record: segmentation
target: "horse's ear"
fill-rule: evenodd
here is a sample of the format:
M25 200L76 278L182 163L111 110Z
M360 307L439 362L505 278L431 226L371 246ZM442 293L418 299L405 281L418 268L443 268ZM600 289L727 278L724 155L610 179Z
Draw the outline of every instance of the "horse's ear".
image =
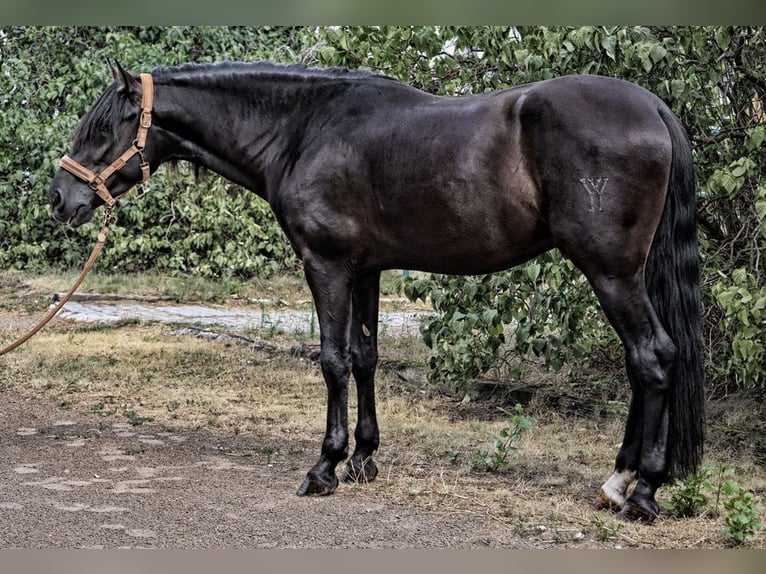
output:
M127 93L134 101L140 102L141 100L142 86L140 81L131 74L125 70L117 60L106 60L112 73L113 78L118 84L118 91Z

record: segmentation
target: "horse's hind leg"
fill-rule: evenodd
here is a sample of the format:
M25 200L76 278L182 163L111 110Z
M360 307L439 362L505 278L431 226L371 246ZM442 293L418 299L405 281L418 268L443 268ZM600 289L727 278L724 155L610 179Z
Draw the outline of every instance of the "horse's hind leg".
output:
M622 444L615 463L615 471L602 486L595 504L597 509L621 510L626 502L628 489L637 477L641 451L641 430L643 426L643 402L640 381L636 381L630 364L626 364L626 369L632 392L629 411L625 427L625 432Z
M641 444L640 431L643 425L642 411L643 407L639 388L631 382L631 386L633 395L631 401L625 429L625 433L622 445L616 459L614 472L602 486L595 503L597 509L621 510L625 505L627 497L627 490L637 478Z
M626 366L633 393L631 408L626 425L625 440L616 461L615 472L602 488L602 496L616 495L613 502L620 503L632 479L637 476L638 481L634 490L627 498L620 514L624 519L652 521L660 511L655 499L656 490L667 480L667 454L670 372L676 353L675 346L658 319L646 291L642 272L623 278L586 271L606 314L622 340L626 350Z
M359 481L368 482L374 480L378 473L378 469L372 458L379 445L379 431L376 415L374 380L378 357L377 348L379 294L380 271L376 271L358 274L353 288L352 301L351 344L352 370L357 389L358 415L355 432L355 449L341 478L342 481Z

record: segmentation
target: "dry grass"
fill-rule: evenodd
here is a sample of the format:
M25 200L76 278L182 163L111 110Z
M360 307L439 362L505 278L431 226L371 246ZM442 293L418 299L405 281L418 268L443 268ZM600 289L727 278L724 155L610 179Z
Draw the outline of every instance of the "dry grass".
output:
M651 526L621 523L609 512L592 510L591 502L609 472L622 435L623 414L605 411L598 417L566 415L533 402L529 409L538 421L513 454L509 466L498 473L479 474L470 467L471 454L490 447L502 427L509 424L492 401L464 403L436 392L424 383L401 380L392 369L382 369L378 378L378 408L383 443L377 457L383 488L352 490L354 496L400 502L452 516L462 513L478 514L540 546L702 548L726 546L720 534L724 519L708 515L679 521L664 514ZM172 327L149 324L129 323L111 327L83 327L60 322L42 332L18 351L0 359L0 390L18 393L40 401L53 401L61 407L137 424L150 419L158 424L191 429L206 428L229 434L252 433L266 444L315 444L317 455L324 428L325 390L317 364L286 355L270 356L248 348L171 335ZM707 454L706 465L724 463L737 469L738 481L766 499L766 471L749 450L714 441L715 449ZM417 341L387 339L381 343L382 364L425 365L426 349ZM4 342L20 329L5 322L0 336ZM350 404L351 426L355 420L355 395L352 388ZM764 547L763 532L748 546ZM287 448L272 455L290 457ZM725 424L734 424L734 415L729 415Z

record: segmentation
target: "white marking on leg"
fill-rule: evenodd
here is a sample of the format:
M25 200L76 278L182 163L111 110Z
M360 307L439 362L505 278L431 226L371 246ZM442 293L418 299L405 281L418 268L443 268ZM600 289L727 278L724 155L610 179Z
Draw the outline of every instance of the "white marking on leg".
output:
M622 471L615 471L604 484L601 488L601 495L611 503L616 506L624 506L626 499L626 493L629 486L636 478L636 471L624 470Z

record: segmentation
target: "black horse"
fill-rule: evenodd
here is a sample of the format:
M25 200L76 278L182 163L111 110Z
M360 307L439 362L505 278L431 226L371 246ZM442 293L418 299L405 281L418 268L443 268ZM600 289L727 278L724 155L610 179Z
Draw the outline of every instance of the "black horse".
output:
M117 198L165 162L183 160L216 172L267 200L302 262L317 308L321 338L321 366L328 392L327 424L320 457L298 490L299 495L330 494L338 485L335 468L349 453L347 404L349 377L353 374L359 394L354 450L346 465L342 480L373 480L378 472L372 457L380 443L374 396L380 270L398 268L453 274L489 273L518 264L557 247L587 276L607 316L623 342L632 397L623 443L612 475L603 486L596 504L616 508L624 519L652 521L657 514L656 489L673 477L682 477L696 469L702 455L704 409L695 184L690 146L682 125L660 99L633 83L596 76L568 76L489 93L462 97L436 97L384 76L366 72L257 63L225 63L161 68L139 78L114 65L114 80L81 122L75 134L71 156L53 178L49 194L54 218L75 226L88 222L103 201L103 185Z

